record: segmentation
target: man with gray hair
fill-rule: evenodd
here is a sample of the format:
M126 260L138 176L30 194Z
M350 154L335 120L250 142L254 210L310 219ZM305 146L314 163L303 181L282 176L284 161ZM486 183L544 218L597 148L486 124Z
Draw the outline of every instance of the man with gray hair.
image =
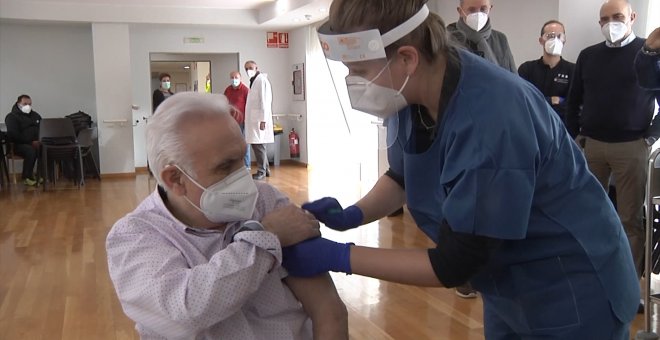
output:
M328 274L305 280L290 278L281 266L282 248L319 235L319 223L312 215L290 203L284 195L266 183L255 183L243 162L246 146L238 125L230 114L231 107L224 95L188 92L177 95L160 105L147 126L147 150L150 165L159 187L133 211L115 223L106 240L106 245L110 275L124 312L134 321L142 339L182 338L227 339L276 339L347 338L347 312Z
M491 0L460 0L457 9L459 16L459 20L446 26L452 40L463 46L474 53L514 73L518 72L515 63L506 35L499 31L492 29L489 16L493 6Z

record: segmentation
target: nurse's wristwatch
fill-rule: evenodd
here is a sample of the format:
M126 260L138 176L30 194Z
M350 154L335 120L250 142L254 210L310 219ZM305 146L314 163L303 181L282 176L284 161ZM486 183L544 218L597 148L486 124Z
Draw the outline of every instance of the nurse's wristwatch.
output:
M642 48L642 53L649 56L656 56L660 55L660 49L651 49L645 44Z

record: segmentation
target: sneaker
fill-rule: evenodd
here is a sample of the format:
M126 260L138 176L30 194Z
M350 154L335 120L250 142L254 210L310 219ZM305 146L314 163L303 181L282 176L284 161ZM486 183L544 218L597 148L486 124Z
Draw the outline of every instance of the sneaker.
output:
M477 296L477 291L472 288L469 284L464 284L466 285L459 286L455 288L455 293L458 297L469 299L478 297Z
M37 185L37 181L34 180L29 178L27 178L23 180L23 184L26 186L35 186Z

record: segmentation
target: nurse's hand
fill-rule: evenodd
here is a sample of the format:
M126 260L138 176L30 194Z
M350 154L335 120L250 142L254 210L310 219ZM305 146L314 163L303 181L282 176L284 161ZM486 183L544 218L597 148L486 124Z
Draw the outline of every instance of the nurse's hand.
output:
M318 275L329 271L351 273L350 256L350 251L351 243L343 244L319 237L313 239L307 240L292 246L283 248L282 251L283 257L282 266L288 271L291 276L310 277Z
M660 26L653 31L649 35L645 42L646 46L649 50L659 50L660 48Z
M353 205L343 209L340 203L334 198L330 197L326 197L321 199L303 204L302 208L310 212L320 221L333 230L343 231L354 228L362 224L364 216L362 210L358 206Z
M266 231L274 233L278 238L282 247L289 246L310 238L318 237L321 235L319 221L311 214L292 204L283 207L272 211L262 218L261 223Z

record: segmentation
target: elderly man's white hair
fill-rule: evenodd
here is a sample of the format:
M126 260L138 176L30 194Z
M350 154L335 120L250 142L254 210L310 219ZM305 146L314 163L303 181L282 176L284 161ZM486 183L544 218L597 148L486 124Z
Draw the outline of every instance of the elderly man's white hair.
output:
M172 96L159 105L153 116L149 119L146 129L146 137L147 153L150 169L160 185L165 187L161 174L162 170L167 166L177 164L191 176L196 177L191 161L186 153L180 128L183 122L206 117L229 115L231 107L225 95L190 92L183 92Z

